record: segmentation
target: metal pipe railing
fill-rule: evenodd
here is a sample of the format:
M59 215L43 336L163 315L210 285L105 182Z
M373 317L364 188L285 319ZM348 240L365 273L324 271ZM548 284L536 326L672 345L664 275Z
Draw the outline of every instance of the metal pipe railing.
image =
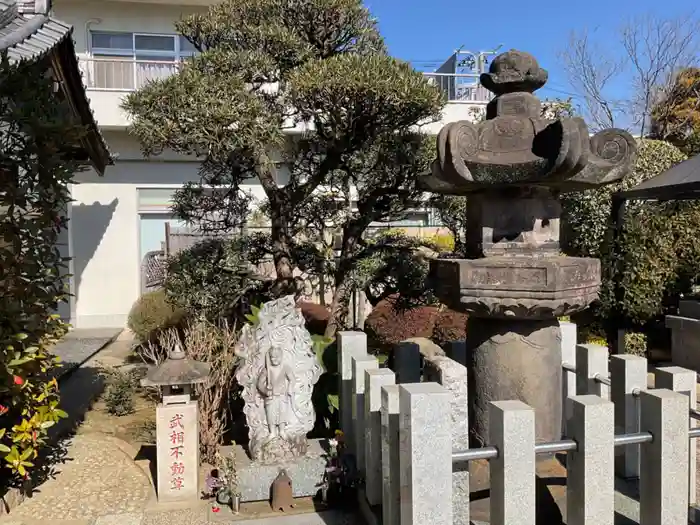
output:
M462 463L477 460L488 460L498 458L499 454L498 448L491 446L481 448L471 449L452 453L452 463ZM535 446L535 454L548 454L565 452L577 450L578 444L573 439L564 439L559 441L537 444ZM641 432L637 433L623 434L614 436L614 447L648 443L653 442L653 435L649 432ZM689 439L700 438L700 427L694 427L689 429Z
M593 379L597 382L608 386L611 386L611 381L609 377L604 377L599 374L596 374Z

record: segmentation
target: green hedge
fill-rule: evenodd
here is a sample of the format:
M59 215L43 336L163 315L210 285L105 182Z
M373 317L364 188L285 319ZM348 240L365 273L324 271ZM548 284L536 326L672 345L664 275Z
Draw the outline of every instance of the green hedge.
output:
M632 187L663 172L687 158L677 147L665 142L646 139L639 141L639 150L633 173L620 183L590 191L562 195L562 248L568 255L584 257L600 257L602 265L602 283L599 301L593 307L597 320L609 331L609 344L615 345L612 334L620 327L644 332L646 327L661 316L676 311L679 294L688 293L698 278L700 266L700 244L696 241L700 226L700 205L690 201L659 203L647 201L631 201L627 203L622 229L614 244L609 229L611 197L614 192Z

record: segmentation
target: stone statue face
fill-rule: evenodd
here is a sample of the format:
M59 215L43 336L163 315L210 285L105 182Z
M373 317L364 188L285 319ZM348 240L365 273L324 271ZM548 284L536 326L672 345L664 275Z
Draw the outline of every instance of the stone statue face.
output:
M282 362L282 352L281 348L277 347L273 347L270 351L270 361L273 366L279 366Z

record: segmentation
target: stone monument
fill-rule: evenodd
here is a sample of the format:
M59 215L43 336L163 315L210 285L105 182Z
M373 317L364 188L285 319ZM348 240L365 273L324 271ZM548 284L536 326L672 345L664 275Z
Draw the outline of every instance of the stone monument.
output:
M286 470L293 482L295 497L314 495L322 478L325 465L322 448L317 441L309 441L306 436L315 425L315 413L312 402L313 389L323 370L314 352L311 337L305 326L305 319L295 303L292 295L267 303L260 309L255 323L244 326L236 353L242 360L235 377L243 390L244 410L249 430L248 458L241 449L237 450L242 501L268 500L271 485L281 470Z
M482 446L488 438L488 402L498 400L520 399L536 409L536 437L538 442L559 440L561 433L561 380L560 331L557 317L575 313L587 307L596 298L600 284L600 260L562 256L559 248L560 194L615 182L628 173L636 154L636 142L628 132L608 128L591 136L582 118L543 119L541 101L532 93L545 85L548 75L531 55L513 49L496 57L480 83L496 95L487 107L485 122L460 121L446 125L439 133L432 173L421 178L424 189L437 193L468 196L468 220L465 259L432 259L430 280L443 304L469 313L467 340L470 410L470 437L474 446Z

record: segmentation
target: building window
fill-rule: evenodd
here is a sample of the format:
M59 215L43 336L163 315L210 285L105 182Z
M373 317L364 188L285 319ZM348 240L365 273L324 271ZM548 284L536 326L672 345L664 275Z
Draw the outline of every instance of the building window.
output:
M102 31L91 31L91 52L93 59L87 75L89 87L101 89L132 90L141 88L149 81L167 77L176 71L179 63L196 52L194 46L183 37L178 35L133 33Z

